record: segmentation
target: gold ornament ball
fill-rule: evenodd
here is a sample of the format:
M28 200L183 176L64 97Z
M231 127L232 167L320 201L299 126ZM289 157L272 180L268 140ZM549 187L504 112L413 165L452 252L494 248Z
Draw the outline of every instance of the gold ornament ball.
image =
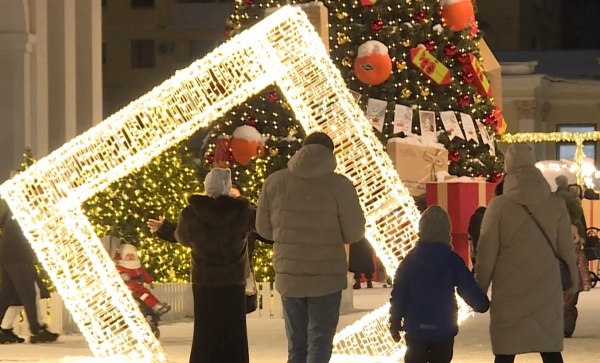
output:
M352 67L352 59L348 56L347 56L342 59L342 65L346 67Z
M410 39L407 39L403 40L401 44L405 47L407 48L411 46L411 42Z
M402 98L406 99L410 97L412 94L412 93L408 88L404 88L401 92L401 94Z
M396 65L397 70L401 72L407 69L407 63L404 61L396 61L395 65Z
M421 88L421 95L424 97L428 97L430 94L430 89L428 87L425 87Z
M271 157L275 157L279 154L279 150L276 148L272 148L271 150L270 148L269 154Z
M349 15L345 12L337 12L336 15L336 17L340 20L344 19Z
M476 104L478 104L482 102L483 101L483 97L479 94L477 94L474 96L474 100Z

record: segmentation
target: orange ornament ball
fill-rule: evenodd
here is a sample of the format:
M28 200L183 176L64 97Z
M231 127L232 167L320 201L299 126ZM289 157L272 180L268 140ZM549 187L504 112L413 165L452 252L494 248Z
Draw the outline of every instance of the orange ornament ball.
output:
M443 19L446 26L450 28L452 31L457 32L464 30L471 22L474 17L474 10L472 0L441 0L440 4L442 8L441 13Z
M248 165L253 158L258 157L264 157L265 151L264 138L257 129L251 126L246 125L238 127L234 130L230 144L232 155L236 162L244 166Z
M386 45L376 40L369 40L358 47L358 54L354 62L354 70L357 78L366 85L378 85L384 83L390 76L392 69L392 62L388 53L388 49Z

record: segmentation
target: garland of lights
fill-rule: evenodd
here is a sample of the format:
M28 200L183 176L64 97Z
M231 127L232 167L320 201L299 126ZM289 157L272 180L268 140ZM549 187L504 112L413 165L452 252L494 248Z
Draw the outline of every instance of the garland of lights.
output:
M594 132L576 133L567 132L537 133L528 133L506 134L502 137L501 141L508 143L524 143L531 142L535 143L548 142L558 143L559 142L568 142L576 144L576 151L574 156L574 160L577 166L576 173L577 184L583 186L587 184L583 166L584 165L585 155L583 151L583 143L590 141L600 141L600 131L592 131Z

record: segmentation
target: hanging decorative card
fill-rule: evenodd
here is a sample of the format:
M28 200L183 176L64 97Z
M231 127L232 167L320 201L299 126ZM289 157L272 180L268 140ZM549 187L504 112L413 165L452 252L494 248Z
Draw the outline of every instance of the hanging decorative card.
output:
M386 110L387 105L387 101L371 98L369 98L366 111L367 116L370 121L371 125L379 131L382 132L383 128Z
M450 134L450 139L452 140L456 137L464 140L465 138L458 122L458 120L454 111L444 111L440 113L440 117L444 126L445 130Z
M466 137L466 141L473 140L477 144L479 143L477 134L474 122L471 116L467 114L463 113L460 113L463 129Z
M407 135L412 134L412 127L413 111L412 107L401 105L396 104L394 112L394 123L393 132L394 134L402 132Z
M411 58L411 62L418 68L437 85L444 85L451 82L451 75L449 69L442 63L438 60L421 45L410 50Z
M487 128L482 123L478 123L478 126L480 134L481 134L483 143L489 145L490 149L490 153L495 156L495 150L494 143L488 132Z
M362 94L356 91L352 90L350 90L350 91L354 98L357 103L359 102L362 96Z
M435 139L436 131L436 123L435 112L431 111L419 111L419 115L421 131L421 136L433 136Z

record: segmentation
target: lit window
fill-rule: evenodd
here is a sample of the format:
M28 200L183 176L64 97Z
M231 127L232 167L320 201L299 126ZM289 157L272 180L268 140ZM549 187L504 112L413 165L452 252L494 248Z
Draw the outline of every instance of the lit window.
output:
M576 143L557 143L557 159L575 160L574 159L576 148ZM557 125L557 132L567 132L580 133L591 132L596 131L596 126L592 124L587 125L583 124L584 125ZM596 149L596 142L589 142L583 144L583 149L585 156L594 160L595 163Z

